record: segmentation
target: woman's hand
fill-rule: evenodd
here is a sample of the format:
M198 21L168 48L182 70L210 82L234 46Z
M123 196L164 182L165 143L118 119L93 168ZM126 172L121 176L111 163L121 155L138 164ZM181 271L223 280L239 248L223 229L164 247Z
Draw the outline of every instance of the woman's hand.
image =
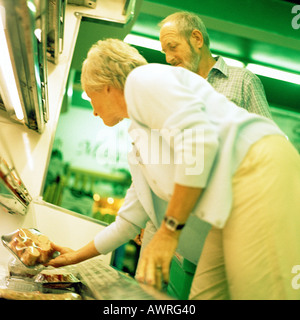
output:
M143 251L138 267L136 274L136 278L138 281L146 283L155 287L161 291L162 280L166 283L169 281L169 272L170 264L176 248L178 244L178 240L180 231L173 232L166 229L164 225L155 233L153 238Z
M68 265L72 264L77 263L76 259L77 259L76 251L66 247L62 247L53 243L51 243L52 247L54 250L59 252L60 254L59 256L49 261L46 265L47 266L59 267Z
M164 222L162 222L161 226L147 246L143 251L141 257L137 270L136 275L137 280L154 286L159 289L161 289L161 281L168 282L169 278L169 271L171 260L174 254L178 244L178 240L181 232L180 229L174 232L167 229ZM181 224L185 224L190 214L193 210L202 192L202 188L182 186L176 183L174 186L174 191L167 208L166 212L166 216L173 217Z
M81 248L75 251L71 249L66 247L62 247L52 243L52 248L57 251L61 253L60 254L59 256L49 261L46 265L48 266L59 267L78 263L96 256L100 254L97 250L94 244L94 240L88 243L88 244Z

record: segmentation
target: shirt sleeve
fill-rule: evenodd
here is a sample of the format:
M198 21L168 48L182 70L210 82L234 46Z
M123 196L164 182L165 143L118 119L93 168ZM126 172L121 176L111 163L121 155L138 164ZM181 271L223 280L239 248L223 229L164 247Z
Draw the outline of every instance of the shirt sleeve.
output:
M248 72L245 78L244 87L244 101L245 109L252 113L255 113L263 116L267 118L272 119L268 103L266 97L265 93L264 88L259 78L254 74Z
M217 151L219 142L217 131L207 115L206 107L200 96L205 93L207 82L202 78L182 68L177 67L148 65L143 67L138 68L131 73L127 80L125 88L125 96L127 104L129 116L134 120L141 125L151 129L162 130L162 136L173 136L172 140L175 157L175 178L174 182L183 185L193 187L205 188ZM199 92L202 86L203 86L203 92ZM197 86L197 92L194 91Z
M123 244L134 238L138 233L139 235L141 229L145 227L146 223L149 219L149 218L138 199L133 184L128 190L123 205L119 211L115 221L97 234L94 239L94 243L96 248L98 252L102 254L106 254L114 250Z

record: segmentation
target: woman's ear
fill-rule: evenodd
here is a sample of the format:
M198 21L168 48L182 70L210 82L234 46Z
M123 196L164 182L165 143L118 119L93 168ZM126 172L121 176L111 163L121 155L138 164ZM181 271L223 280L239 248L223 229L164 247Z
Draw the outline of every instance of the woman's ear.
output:
M103 91L107 94L110 93L111 89L112 88L108 85L106 85L103 87Z

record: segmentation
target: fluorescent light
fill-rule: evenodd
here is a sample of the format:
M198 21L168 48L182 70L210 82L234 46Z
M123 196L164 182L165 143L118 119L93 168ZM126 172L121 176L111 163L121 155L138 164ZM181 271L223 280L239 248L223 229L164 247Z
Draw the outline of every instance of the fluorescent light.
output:
M67 91L67 95L68 97L72 97L73 93L73 89L70 85Z
M238 60L224 57L222 55L222 57L226 63L227 65L235 67L243 67L245 66L244 63Z
M162 51L162 49L160 41L148 38L142 36L132 35L134 34L129 34L125 37L124 41L130 44L148 48L151 49L159 51Z
M252 72L258 75L260 75L280 80L297 84L300 84L300 75L293 73L283 71L273 68L263 66L254 64L248 64L246 68Z
M1 47L0 54L0 85L2 90L1 93L5 106L8 109L14 110L17 118L21 121L24 117L20 100L19 94L17 88L10 57L4 30L5 28L5 8L2 6L0 6L0 49Z
M30 10L35 13L36 13L36 8L34 4L30 1L27 1L27 5Z
M40 43L42 40L42 30L39 28L38 28L34 30L34 33L36 37L39 41Z

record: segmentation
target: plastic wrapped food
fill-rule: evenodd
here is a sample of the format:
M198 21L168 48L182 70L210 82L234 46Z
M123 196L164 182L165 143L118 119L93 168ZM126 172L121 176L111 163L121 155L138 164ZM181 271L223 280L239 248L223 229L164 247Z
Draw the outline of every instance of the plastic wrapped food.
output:
M41 270L45 268L43 265L39 265L34 268L25 266L20 260L15 257L13 257L9 260L8 264L8 268L9 274L11 277L24 278L32 278L38 274Z
M79 280L70 272L64 269L60 268L48 268L43 270L35 277L35 281L40 282L49 282L47 283L56 282L78 282Z
M72 287L76 288L81 284L80 280L76 277L75 277L73 273L62 268L58 268L48 267L35 276L34 281L42 287L42 291L46 288L68 288Z
M34 229L26 229L22 228L8 235L2 236L2 240L5 245L19 258L22 263L28 267L35 267L36 265L43 264L50 260L52 258L54 253L54 249L52 248L50 240L45 235L41 234L38 230Z
M81 300L81 296L79 294L73 293L66 293L56 294L46 293L42 293L38 291L26 292L17 291L9 289L4 288L4 289L0 288L0 298L12 300Z

